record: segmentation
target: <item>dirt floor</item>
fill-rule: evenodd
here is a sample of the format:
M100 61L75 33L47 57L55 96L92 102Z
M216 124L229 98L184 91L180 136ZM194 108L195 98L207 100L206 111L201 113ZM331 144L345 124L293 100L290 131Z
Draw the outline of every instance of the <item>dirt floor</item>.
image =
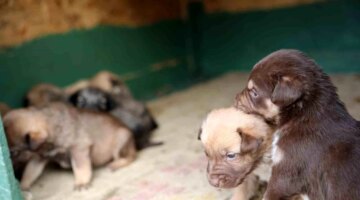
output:
M73 176L71 171L56 169L48 169L46 172L30 191L25 193L27 199L32 200L107 200L153 200L157 199L176 200L192 199L197 200L229 199L232 191L215 189L208 184L205 174L206 161L201 144L197 139L198 129L203 118L210 109L229 106L233 103L235 94L243 88L247 79L247 74L231 73L218 78L192 87L186 90L149 102L150 107L161 126L155 133L154 140L166 142L163 146L150 148L140 152L136 161L128 167L112 172L106 168L102 168L95 170L91 187L83 191L73 191ZM340 97L345 103L349 111L355 118L360 119L360 75L337 75L331 77L339 90Z

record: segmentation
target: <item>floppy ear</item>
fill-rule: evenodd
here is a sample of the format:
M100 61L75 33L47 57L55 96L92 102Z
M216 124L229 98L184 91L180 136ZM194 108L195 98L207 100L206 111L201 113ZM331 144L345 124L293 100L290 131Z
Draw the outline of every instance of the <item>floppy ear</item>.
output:
M241 153L245 154L248 153L252 153L256 151L259 147L263 141L263 139L259 139L247 134L242 132L240 128L236 131L240 134L241 138L241 147L240 149Z
M78 91L73 94L69 96L71 97L68 97L68 101L72 104L76 106L77 105L77 101L80 91Z
M275 104L281 106L287 106L293 103L298 99L300 98L302 94L301 83L297 80L293 80L290 78L285 76L278 79L278 81L274 89L271 97L271 101Z
M118 105L117 103L111 95L107 93L105 93L106 103L106 107L105 111L110 111L116 108Z

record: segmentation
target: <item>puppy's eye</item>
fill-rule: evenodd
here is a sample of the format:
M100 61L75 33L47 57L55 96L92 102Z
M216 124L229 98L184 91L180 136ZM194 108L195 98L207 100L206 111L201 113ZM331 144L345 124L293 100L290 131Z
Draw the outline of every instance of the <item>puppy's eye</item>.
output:
M229 160L234 160L236 158L237 154L235 153L230 153L232 152L226 154L226 159Z
M257 94L256 90L253 89L249 91L250 95L252 96L250 97L257 98L258 96L258 92Z

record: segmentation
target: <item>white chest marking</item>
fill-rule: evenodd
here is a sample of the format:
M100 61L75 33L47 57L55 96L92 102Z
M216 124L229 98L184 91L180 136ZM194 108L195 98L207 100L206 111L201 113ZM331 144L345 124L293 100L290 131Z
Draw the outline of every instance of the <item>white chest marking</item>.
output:
M275 165L281 162L281 159L282 161L284 154L283 156L283 151L279 148L277 144L280 138L279 131L276 131L276 132L273 139L272 145L272 149L271 153L272 161L273 165Z
M302 195L301 196L302 200L310 200L309 196L304 194Z

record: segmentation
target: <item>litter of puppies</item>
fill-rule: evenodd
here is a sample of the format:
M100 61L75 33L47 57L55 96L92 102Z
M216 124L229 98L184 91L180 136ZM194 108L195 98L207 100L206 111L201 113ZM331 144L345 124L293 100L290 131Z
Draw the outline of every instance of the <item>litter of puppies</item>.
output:
M152 146L161 145L163 142L151 142L151 134L157 127L157 123L145 105L133 98L129 90L119 77L107 71L97 73L90 81L82 81L83 85L79 87L78 82L64 90L52 84L43 83L32 87L23 100L25 108L11 110L6 104L0 104L1 112L4 119L4 126L10 150L16 177L20 180L22 189L27 190L41 174L48 163L56 163L62 168L72 168L75 178L75 189L87 188L92 178L92 167L107 165L112 170L128 165L135 159L137 150Z

